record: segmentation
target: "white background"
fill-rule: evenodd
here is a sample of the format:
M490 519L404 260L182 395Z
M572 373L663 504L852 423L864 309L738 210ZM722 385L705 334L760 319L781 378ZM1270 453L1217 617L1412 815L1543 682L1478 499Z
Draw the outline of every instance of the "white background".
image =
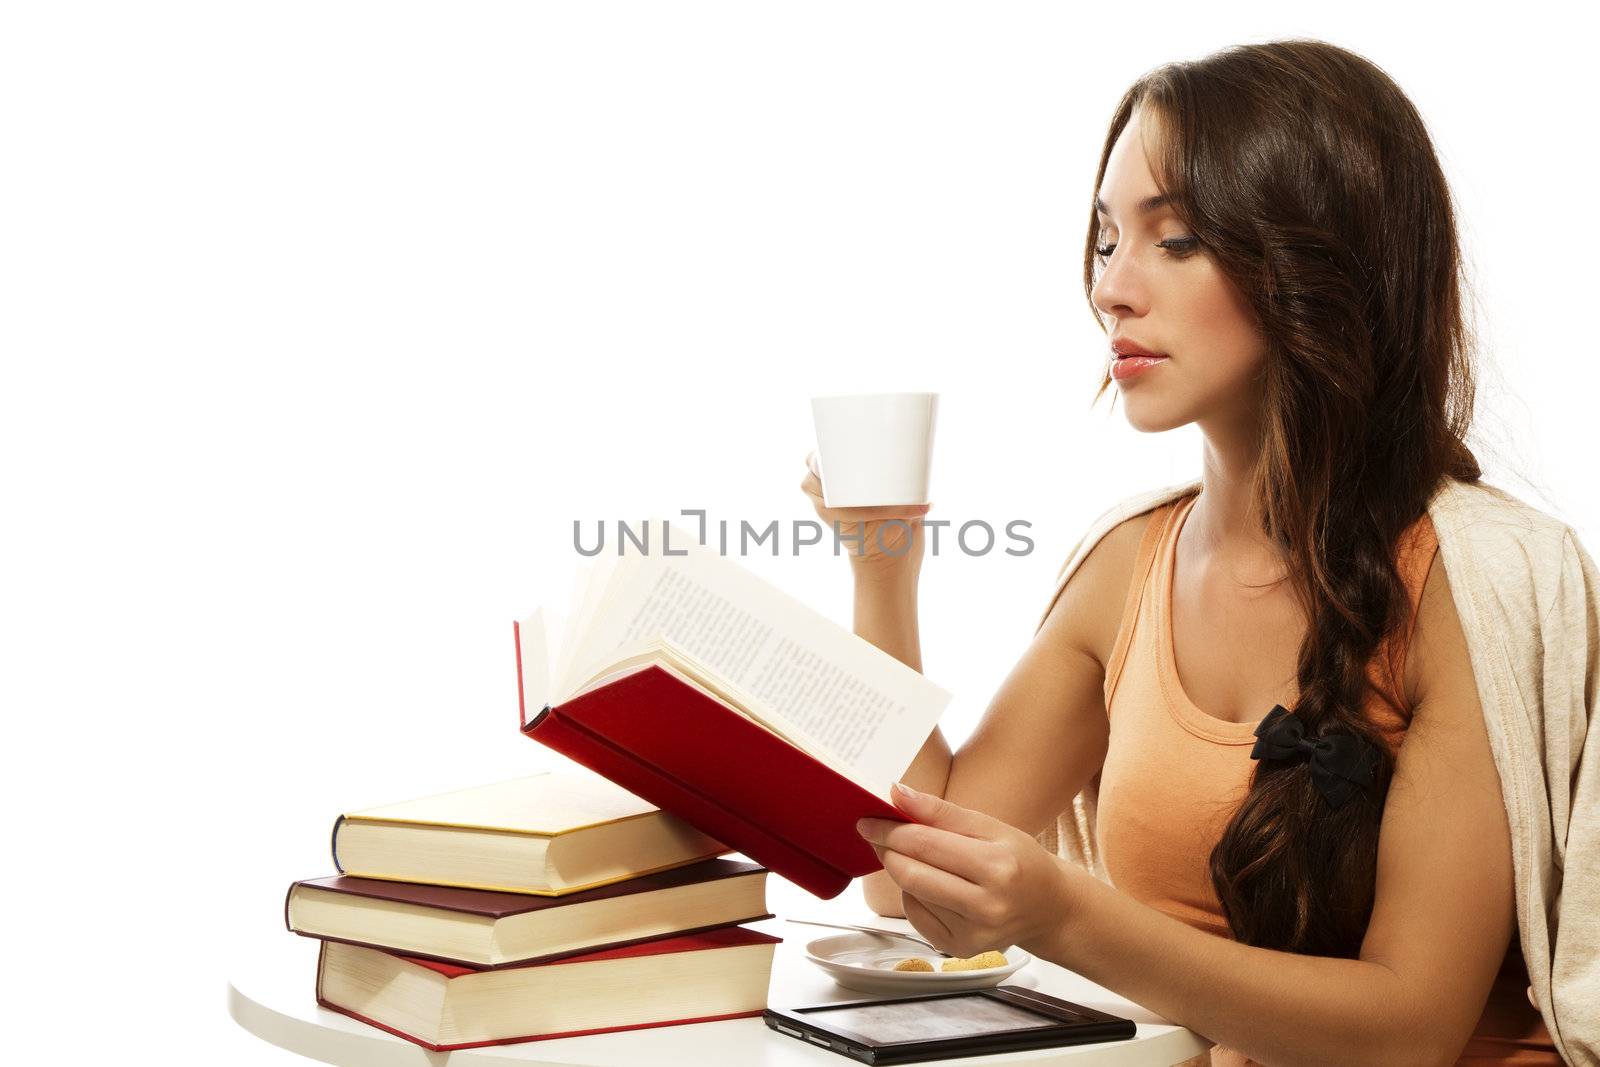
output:
M935 518L1031 521L1036 552L1023 558L942 551L924 570L922 627L926 672L957 695L944 726L959 743L1029 638L1063 557L1093 517L1124 496L1197 473L1195 432L1140 437L1108 402L1089 408L1105 351L1079 283L1083 226L1106 121L1121 91L1146 68L1242 41L1311 35L1357 50L1389 70L1426 116L1458 199L1485 344L1479 450L1493 480L1600 540L1592 483L1594 227L1586 197L1595 169L1591 43L1534 3L1493 24L1348 3L1289 18L1276 5L796 4L335 4L11 6L0 23L0 303L3 460L8 963L27 988L13 1002L7 1055L96 1029L170 1046L179 1061L285 1062L226 1019L223 993L235 933L279 937L287 883L331 872L326 836L338 812L529 772L546 758L517 733L510 621L564 592L573 568L572 524L700 507L734 522L811 517L797 486L809 441L812 392L929 388L943 392L934 475ZM848 625L847 563L817 550L748 565Z

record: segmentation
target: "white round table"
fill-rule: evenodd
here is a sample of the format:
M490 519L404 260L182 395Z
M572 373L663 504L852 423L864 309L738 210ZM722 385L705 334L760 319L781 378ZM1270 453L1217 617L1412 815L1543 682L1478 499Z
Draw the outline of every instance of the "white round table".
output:
M317 942L262 923L238 938L228 992L229 1014L247 1031L276 1046L327 1063L360 1067L396 1065L582 1065L648 1065L652 1067L839 1067L853 1060L771 1031L760 1017L673 1026L436 1053L316 1004L314 994ZM963 1058L946 1062L1106 1065L1121 1067L1169 1067L1210 1048L1203 1039L1061 968L1037 959L1004 983L1035 988L1060 998L1135 1020L1138 1033L1129 1040ZM792 1007L866 998L865 994L842 988L805 958L805 944L830 931L786 922L779 918L749 925L785 939L776 951L768 1000L769 1006ZM833 901L820 901L774 876L769 879L769 909L780 916L869 925L911 931L908 923L875 915L865 907L854 887Z

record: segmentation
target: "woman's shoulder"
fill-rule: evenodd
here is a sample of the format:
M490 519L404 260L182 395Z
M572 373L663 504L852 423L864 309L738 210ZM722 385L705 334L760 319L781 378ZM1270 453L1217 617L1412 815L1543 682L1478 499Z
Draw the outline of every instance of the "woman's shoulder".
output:
M1416 598L1415 617L1406 643L1404 689L1406 706L1414 708L1439 678L1472 677L1472 669L1458 605L1446 567L1437 565L1437 558L1427 570Z
M1446 540L1463 551L1504 551L1509 545L1518 548L1521 553L1557 550L1572 533L1570 526L1558 517L1537 508L1502 488L1480 481L1467 481L1448 477L1443 479L1428 505L1428 514L1443 545Z
M1430 675L1444 677L1469 668L1468 649L1491 644L1502 653L1489 661L1516 675L1584 653L1592 605L1600 601L1600 575L1571 527L1558 517L1537 509L1505 490L1485 483L1447 479L1429 503L1428 513L1439 548L1437 564L1429 570L1419 598L1412 645L1416 657L1408 657L1408 680L1426 690Z
M1592 584L1593 564L1569 523L1533 506L1503 489L1483 482L1468 482L1446 478L1429 503L1428 511L1449 580L1463 609L1508 611L1524 617L1514 621L1537 624L1556 602L1574 598L1573 583ZM1592 590L1576 596L1579 601L1593 594Z
M1105 510L1090 523L1088 529L1069 553L1058 573L1056 585L1058 590L1088 558L1099 544L1115 531L1120 539L1126 539L1128 529L1143 529L1143 518L1163 506L1198 491L1201 483L1197 478L1152 490L1147 490L1124 498Z
M1114 639L1124 600L1134 575L1144 534L1153 516L1164 507L1199 489L1198 480L1129 496L1101 513L1074 547L1058 573L1053 594L1038 624L1041 629L1055 611L1074 619L1076 627L1084 630L1075 638L1089 651L1109 646Z

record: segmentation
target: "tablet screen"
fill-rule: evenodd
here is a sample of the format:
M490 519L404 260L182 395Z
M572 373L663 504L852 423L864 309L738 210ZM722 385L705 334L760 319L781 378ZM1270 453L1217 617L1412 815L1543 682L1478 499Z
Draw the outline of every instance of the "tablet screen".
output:
M876 1004L808 1012L808 1016L825 1026L847 1029L875 1044L957 1038L1015 1030L1042 1028L1060 1025L1059 1021L985 996L975 995L935 1000Z

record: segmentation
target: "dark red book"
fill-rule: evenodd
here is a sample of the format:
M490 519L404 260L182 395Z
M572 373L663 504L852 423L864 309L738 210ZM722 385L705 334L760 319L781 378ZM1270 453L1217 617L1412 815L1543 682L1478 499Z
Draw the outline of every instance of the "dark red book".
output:
M546 705L530 718L523 707L520 728L525 735L557 751L822 898L837 896L855 878L882 869L874 849L856 832L856 821L867 816L908 822L908 817L878 796L656 663L626 672L557 706Z
M740 927L730 927L694 935L649 941L628 947L508 968L480 970L324 940L319 957L316 996L319 1004L436 1051L761 1015L765 1008L774 948L780 938Z
M881 869L876 854L854 829L861 817L909 821L890 801L891 790L933 731L950 695L918 672L666 523L651 522L635 556L622 550L580 578L555 657L542 610L514 626L521 731L820 897L835 897L852 879Z
M770 918L765 901L766 870L754 864L725 859L714 859L559 897L546 897L341 876L299 881L290 887L285 903L285 922L290 930L303 936L377 948L478 969L492 969L548 960Z

